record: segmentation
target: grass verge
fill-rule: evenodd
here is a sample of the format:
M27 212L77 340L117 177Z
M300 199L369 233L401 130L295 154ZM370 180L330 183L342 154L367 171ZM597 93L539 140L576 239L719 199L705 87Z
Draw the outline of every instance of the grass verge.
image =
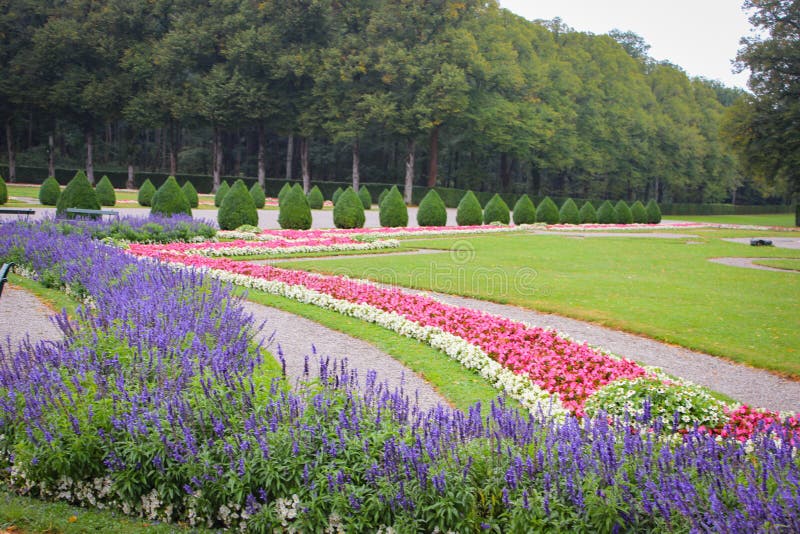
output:
M715 215L709 216L687 215L673 215L664 217L664 221L674 220L715 223L722 224L736 224L747 225L791 227L795 226L795 217L793 213L788 213L784 214L770 214L748 215Z
M800 259L774 259L770 260L758 260L753 262L754 264L759 265L781 269L789 270L794 271L800 271Z

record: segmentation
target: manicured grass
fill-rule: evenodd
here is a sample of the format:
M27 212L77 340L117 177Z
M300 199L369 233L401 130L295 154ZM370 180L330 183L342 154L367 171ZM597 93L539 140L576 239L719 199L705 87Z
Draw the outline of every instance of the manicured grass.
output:
M733 224L767 226L795 227L795 217L793 213L787 213L785 214L743 215L719 215L711 216L683 215L665 216L664 221L675 220L703 222L726 224Z
M796 271L800 271L800 259L775 259L773 260L759 260L754 262L755 264L760 265L776 268Z
M690 231L699 237L687 239L659 239L612 237L580 238L552 235L496 235L445 240L415 241L415 246L443 249L443 254L338 259L284 263L283 267L341 274L423 289L453 293L515 305L590 321L795 376L800 376L800 331L797 327L796 304L800 298L800 287L793 274L743 269L710 263L708 258L732 256L800 257L800 251L758 248L722 241L718 237L742 234L741 232ZM447 249L458 242L462 251L465 242L474 248L466 254L448 254Z

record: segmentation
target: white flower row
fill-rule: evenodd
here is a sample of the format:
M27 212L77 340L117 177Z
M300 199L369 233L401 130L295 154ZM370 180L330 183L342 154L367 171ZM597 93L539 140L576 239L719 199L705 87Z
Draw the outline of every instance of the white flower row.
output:
M523 224L515 226L511 225L491 225L463 227L465 226L441 228L434 230L426 230L422 227L410 227L399 230L375 231L361 232L335 229L321 230L318 236L322 238L337 237L349 237L355 240L369 240L379 238L438 236L469 234L512 232L534 228L536 226ZM260 233L233 231L217 231L217 238L238 239L253 241L270 241L283 238L278 234Z
M398 248L401 243L397 240L378 240L373 242L343 243L324 245L308 245L277 247L263 247L256 245L243 247L239 246L215 248L206 248L190 249L183 252L187 255L196 254L210 257L231 256L282 255L293 253L308 253L376 250Z

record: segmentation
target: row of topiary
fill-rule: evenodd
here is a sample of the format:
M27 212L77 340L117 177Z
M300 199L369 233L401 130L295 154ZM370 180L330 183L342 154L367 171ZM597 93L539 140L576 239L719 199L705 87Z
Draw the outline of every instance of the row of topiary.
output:
M38 197L41 204L48 206L57 206L62 193L60 185L52 175L46 179L40 187ZM113 186L108 176L104 175L96 185L94 190L99 206L114 206L116 203L116 194Z

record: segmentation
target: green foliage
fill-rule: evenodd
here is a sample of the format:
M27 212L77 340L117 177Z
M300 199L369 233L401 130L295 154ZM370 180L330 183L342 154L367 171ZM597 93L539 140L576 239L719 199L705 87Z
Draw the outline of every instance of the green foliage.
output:
M102 206L114 206L116 203L116 196L115 191L107 175L104 175L96 185L95 190L98 200Z
M363 203L351 186L349 187L339 195L335 204L333 212L334 225L338 228L360 228L364 226L365 218Z
M646 206L647 218L647 223L652 224L657 224L661 222L662 216L661 211L657 203L654 199L651 199Z
M372 205L372 198L371 194L366 187L362 185L359 188L358 195L360 199L365 210L369 210Z
M645 206L641 202L637 200L632 205L630 209L632 215L632 219L633 223L642 224L647 223L647 212Z
M138 192L137 199L138 203L142 206L148 207L152 205L152 200L156 192L156 189L148 177L140 187Z
M447 220L447 215L446 208L441 198L434 189L430 189L418 206L417 219L418 225L423 227L428 226L446 226Z
M224 179L216 191L214 198L214 203L215 207L221 207L224 198L230 190L230 186Z
M258 182L254 182L249 191L249 192L253 200L254 204L257 209L262 209L265 205L266 201L266 197L265 193L263 189Z
M594 207L591 202L588 201L584 203L579 212L580 224L594 224L598 222L598 216L596 211Z
M324 204L324 197L319 187L315 185L316 186L312 187L307 196L310 208L318 210L323 208Z
M485 206L483 214L483 219L484 223L489 224L498 222L505 225L510 223L510 212L508 206L499 194L495 194Z
M575 225L580 224L580 216L576 203L569 197L563 204L559 212L559 224L570 224Z
M5 180L0 175L0 205L6 204L8 201L8 192Z
M295 184L290 190L285 193L283 199L280 203L279 210L278 223L282 229L306 230L311 227L312 221L311 207L307 198L299 184Z
M534 224L536 221L536 210L535 206L527 194L523 194L516 202L513 211L513 220L515 225L530 224Z
M99 210L100 205L95 192L83 171L78 171L71 181L67 185L61 194L57 203L56 210L56 216L63 217L74 218L74 215L65 213L68 208L73 208Z
M334 192L331 198L331 200L334 205L335 206L340 196L342 195L343 191L341 187L337 187L337 188Z
M199 197L197 192L194 186L191 181L187 180L182 187L182 190L191 208L197 208L199 205Z
M217 221L221 230L233 230L243 225L249 225L254 226L258 225L258 213L252 197L246 186L242 180L237 180L227 193L219 208L217 216Z
M549 196L547 196L542 201L537 208L536 213L536 221L541 223L542 222L549 224L557 224L559 221L559 210L557 206Z
M55 177L49 176L42 184L39 191L39 200L41 204L49 206L54 206L56 205L61 194L61 188Z
M380 225L383 227L404 227L408 225L408 210L401 194L396 186L393 186L390 192L385 195L383 200L379 206L379 213Z
M480 226L483 222L483 212L480 203L474 193L469 189L463 196L458 204L456 217L457 225L462 226Z
M174 176L169 176L157 191L153 198L151 210L151 214L156 214L166 216L171 216L177 214L185 214L191 216L192 212L189 202Z
M607 200L602 203L600 207L597 211L597 219L599 224L613 224L617 222L616 217L616 213L613 206L610 201Z
M291 190L292 189L292 185L288 182L286 182L281 188L277 196L279 205L285 197Z
M633 221L633 217L630 208L624 200L621 200L614 206L615 218L617 224L631 224Z
M389 190L385 188L384 188L379 195L378 200L378 204L380 208L380 205L383 201L386 196L389 192Z

